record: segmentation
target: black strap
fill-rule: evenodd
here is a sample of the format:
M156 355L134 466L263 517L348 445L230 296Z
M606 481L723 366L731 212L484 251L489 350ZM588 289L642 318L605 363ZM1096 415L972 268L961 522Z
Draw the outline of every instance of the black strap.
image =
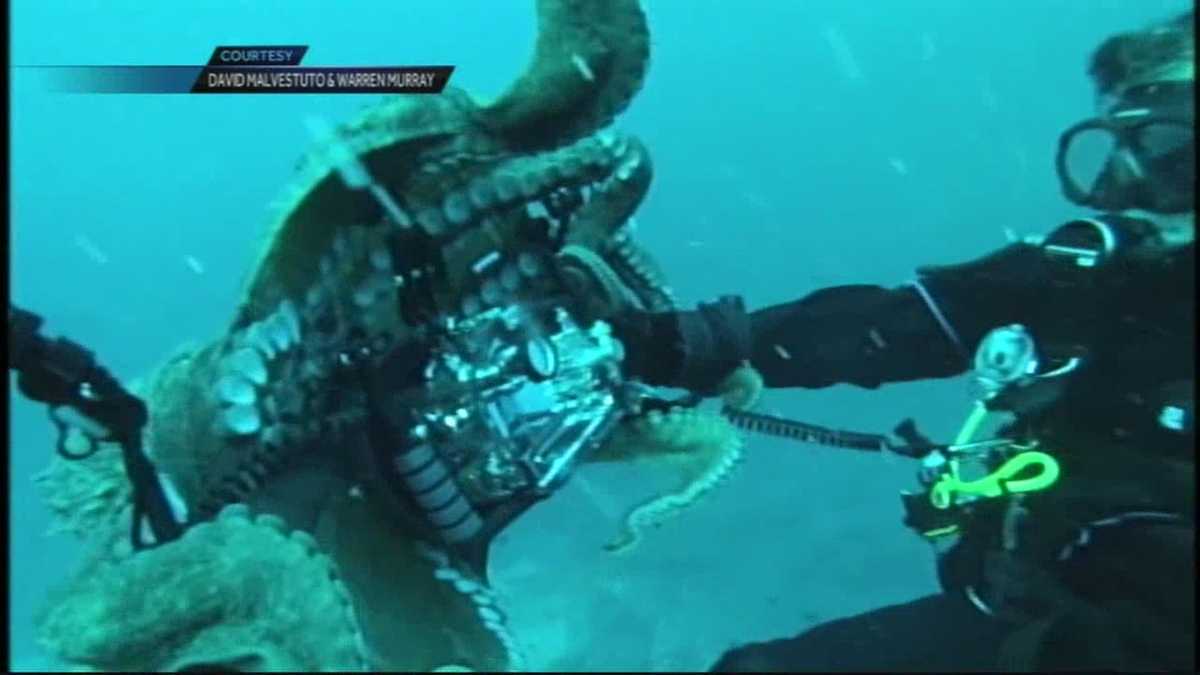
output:
M177 519L171 507L162 483L151 461L142 448L139 434L138 438L122 444L123 464L132 485L133 499L133 512L131 528L131 540L135 550L140 550L156 544L163 544L179 538L185 528ZM152 543L143 541L141 525L144 519L148 522L155 539Z
M10 368L19 371L18 385L21 391L32 400L48 404L52 409L71 408L102 426L109 434L103 438L89 438L94 447L97 440L113 441L121 445L126 473L132 485L133 501L132 543L136 550L149 546L141 537L141 523L147 518L157 543L172 541L181 535L183 527L176 519L161 482L142 444L142 431L148 420L148 411L143 401L129 392L105 369L97 363L91 351L65 338L50 340L37 333L43 320L39 316L10 304L9 321L10 345ZM66 460L81 459L92 454L73 455L65 450L65 425L59 424L59 452Z
M894 445L886 435L833 429L780 417L725 407L722 412L734 425L745 430L813 444L875 452L887 449L893 449Z

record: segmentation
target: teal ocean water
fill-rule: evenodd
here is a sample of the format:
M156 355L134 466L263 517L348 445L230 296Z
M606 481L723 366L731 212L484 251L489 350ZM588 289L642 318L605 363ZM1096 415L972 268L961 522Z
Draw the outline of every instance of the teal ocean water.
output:
M1104 36L1183 10L1180 0L751 0L660 0L648 3L653 59L644 89L615 125L643 139L655 163L655 181L638 217L640 234L687 305L725 293L742 293L752 307L786 301L833 283L899 284L920 265L961 261L1003 245L1006 233L1042 232L1079 212L1058 194L1052 160L1058 133L1093 112L1085 58ZM690 512L657 530L632 554L617 558L600 550L624 510L669 477L634 467L588 467L561 493L520 520L497 544L495 576L512 618L512 628L536 667L607 669L702 669L734 643L792 635L819 622L918 597L935 590L931 553L900 521L898 491L913 484L911 463L753 437L740 473ZM48 94L28 71L12 71L12 300L47 317L47 331L84 342L122 379L139 377L185 341L208 339L224 328L278 192L307 144L306 115L344 120L373 96L101 96ZM306 65L453 64L452 83L484 98L499 94L530 58L536 30L531 1L165 2L22 0L12 3L12 62L17 65L200 64L217 44L308 44ZM32 616L82 554L76 541L44 535L50 519L30 479L53 454L53 431L42 408L20 398L10 381L11 656L14 669L46 667L50 662L36 644ZM895 385L873 392L846 388L768 393L766 409L826 425L885 430L910 415L937 438L950 436L970 403L964 380Z

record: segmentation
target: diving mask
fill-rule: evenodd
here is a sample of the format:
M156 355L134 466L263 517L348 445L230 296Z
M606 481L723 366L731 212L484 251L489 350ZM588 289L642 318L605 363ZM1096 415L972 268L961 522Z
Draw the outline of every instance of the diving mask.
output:
M1182 213L1194 210L1195 159L1193 85L1190 81L1146 85L1127 91L1106 115L1078 123L1060 136L1056 167L1065 197L1078 204L1111 211L1139 209L1160 213Z

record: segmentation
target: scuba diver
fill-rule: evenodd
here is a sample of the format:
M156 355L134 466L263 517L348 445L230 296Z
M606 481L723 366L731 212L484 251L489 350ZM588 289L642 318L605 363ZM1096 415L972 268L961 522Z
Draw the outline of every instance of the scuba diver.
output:
M844 383L871 389L885 383L954 376L973 369L980 401L954 445L931 446L910 426L896 430L922 460L923 493L903 495L907 524L934 543L943 593L817 626L797 636L728 650L713 666L713 671L890 670L1194 669L1194 62L1193 12L1106 40L1092 55L1089 69L1100 95L1098 116L1065 130L1058 145L1057 170L1067 199L1100 212L963 264L920 268L915 282L900 288L853 285L827 288L791 302L748 313L734 296L686 312L627 313L617 325L631 371L651 383L708 393L746 360L761 372L767 386L818 388ZM989 412L1007 413L1012 420L990 441L976 442L973 433ZM780 429L805 438L805 425L762 415L742 427Z

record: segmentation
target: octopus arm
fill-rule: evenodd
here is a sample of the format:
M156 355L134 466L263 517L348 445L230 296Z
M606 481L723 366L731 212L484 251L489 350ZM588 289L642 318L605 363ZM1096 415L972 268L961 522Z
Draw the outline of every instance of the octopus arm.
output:
M742 458L742 442L738 432L726 419L715 413L687 408L675 408L665 413L657 411L626 421L590 460L596 462L646 460L669 464L677 473L681 482L678 488L652 497L632 507L625 515L617 536L604 547L615 553L629 552L639 543L648 529L658 526L695 503L730 475Z

